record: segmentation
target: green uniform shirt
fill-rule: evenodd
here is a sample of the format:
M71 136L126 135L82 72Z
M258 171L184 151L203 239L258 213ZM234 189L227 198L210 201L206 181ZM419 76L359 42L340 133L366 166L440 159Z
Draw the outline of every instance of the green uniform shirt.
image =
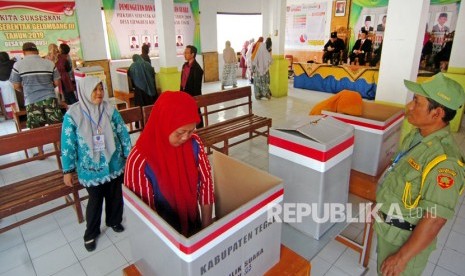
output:
M401 156L385 173L380 183L376 198L377 202L382 204L380 211L386 214L400 217L399 212L404 220L416 225L426 211L434 215L447 219L453 218L457 201L464 186L465 172L463 165L463 157L460 150L449 131L449 127L446 127L423 138L417 129L410 132L403 142L399 151L396 156ZM407 241L412 232L408 230L401 229L383 222L375 222L374 228L378 236L378 270L385 258L394 253ZM427 248L410 261L403 275L420 275L424 268L431 252L435 249L436 239Z
M416 225L426 211L446 219L452 219L459 194L463 187L465 172L463 166L463 158L461 152L449 131L449 126L438 131L422 138L417 129L412 131L404 140L398 154L402 157L386 172L377 192L377 203L382 203L381 211L388 214L392 203L398 203L399 209L404 219L409 222ZM448 158L437 163L432 160L439 156ZM413 205L419 195L420 198L416 207L409 209L407 205ZM407 184L410 183L410 192L406 188ZM425 177L422 188L422 177ZM429 169L427 175L422 174Z

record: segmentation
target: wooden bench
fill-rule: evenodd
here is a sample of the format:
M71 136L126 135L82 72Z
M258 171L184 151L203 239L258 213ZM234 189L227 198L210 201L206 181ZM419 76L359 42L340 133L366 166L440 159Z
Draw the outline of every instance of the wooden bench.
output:
M61 163L59 144L61 136L61 124L57 124L6 135L0 137L0 155L2 160L8 160L6 163L0 160L0 170L4 170L8 168L21 165L48 157L55 156L57 161L58 169L17 182L0 187L0 220L26 210L63 197L65 202L64 203L1 228L0 234L35 219L49 214L57 210L73 205L76 211L79 223L84 221L80 202L83 200L79 196L78 191L83 188L78 182L76 173L73 177L74 187L69 187L64 184ZM4 155L15 154L22 155L22 152L32 148L49 145L53 144L53 149L49 150L44 146L44 155L22 158L13 158ZM72 198L68 195L72 194Z
M195 97L198 106L201 110L205 127L197 130L198 134L207 148L207 152L211 154L211 148L219 151L227 155L230 147L259 136L263 136L268 138L270 128L272 124L271 118L262 117L253 114L252 109L252 104L251 87L247 86L225 91L202 95ZM229 110L234 117L237 114L245 114L216 123L210 124L209 116L213 114L225 112ZM236 141L232 142L229 140L242 135L246 133L246 137L241 137ZM223 144L223 147L218 146L219 142Z
M144 120L142 111L141 107L137 106L138 107L135 107L119 110L119 112L123 119L125 123L129 125L129 134L130 134L143 131L144 125Z
M149 117L151 113L152 109L154 105L150 105L142 107L142 111L144 120L144 124L147 124Z

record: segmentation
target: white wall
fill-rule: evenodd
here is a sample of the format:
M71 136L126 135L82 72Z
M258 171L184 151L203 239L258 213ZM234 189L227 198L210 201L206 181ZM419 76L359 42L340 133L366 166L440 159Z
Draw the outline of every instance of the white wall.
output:
M105 35L102 22L101 9L101 1L89 0L76 0L76 10L83 56L83 60L103 60L107 58L105 43Z

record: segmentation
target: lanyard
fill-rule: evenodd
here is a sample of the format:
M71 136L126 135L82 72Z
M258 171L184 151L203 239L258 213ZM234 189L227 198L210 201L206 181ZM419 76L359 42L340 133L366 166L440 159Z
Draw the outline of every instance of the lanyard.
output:
M100 125L103 113L104 113L104 109L103 107L102 111L99 116L98 123L96 123L88 113L81 108L82 111L85 116L89 118L90 122L94 124L95 126L96 124L97 129L97 133L100 134L101 134L101 130Z
M412 146L407 150L402 152L399 152L395 158L394 159L388 170L390 171L395 166L398 161L420 143L422 141L420 141L418 142Z

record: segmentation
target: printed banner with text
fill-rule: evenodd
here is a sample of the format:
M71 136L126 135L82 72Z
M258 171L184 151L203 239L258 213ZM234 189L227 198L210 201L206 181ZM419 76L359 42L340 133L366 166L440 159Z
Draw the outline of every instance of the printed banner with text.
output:
M159 56L159 42L154 0L139 0L135 1L125 0L103 0L111 58L114 59L126 59L131 58L133 54L140 54L142 45L146 44L150 46L149 56ZM200 41L198 0L186 1L179 1L174 1L174 17L175 33L176 39L171 44L176 47L178 54L182 54L186 45L195 45L200 50Z
M48 51L48 45L54 43L58 45L62 43L68 44L71 49L70 55L73 60L82 58L82 55L74 1L52 2L26 2L0 1L0 32L1 50L9 53L11 57L15 56L18 58L22 58L22 46L24 42L32 42L36 44L42 56L46 55Z

